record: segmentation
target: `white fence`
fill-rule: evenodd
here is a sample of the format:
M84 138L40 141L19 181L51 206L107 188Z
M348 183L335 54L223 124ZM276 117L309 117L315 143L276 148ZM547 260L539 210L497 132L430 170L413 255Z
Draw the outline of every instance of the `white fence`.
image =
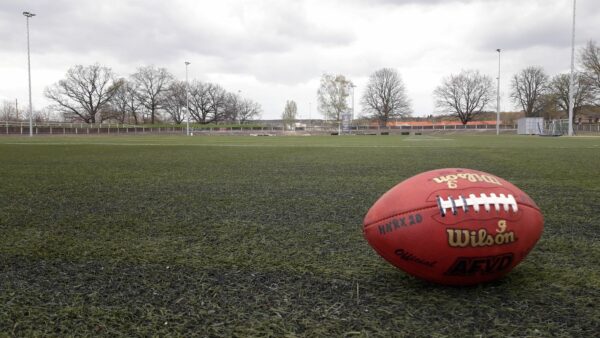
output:
M74 123L59 123L45 122L43 123L34 123L32 129L33 135L73 135L126 134L144 134L148 133L169 134L186 134L186 129L175 126L168 126L154 127L118 124L96 124ZM11 135L29 135L29 122L7 122L5 121L0 123L0 134Z
M117 124L100 124L35 122L32 130L34 135L106 135L137 134L169 134L173 135L186 134L186 125L156 126ZM381 127L369 125L351 125L342 132L355 134L388 132L392 134L410 131L420 132L435 131L495 131L496 125L434 125L425 126L407 126ZM222 126L216 125L211 127L195 128L190 129L195 135L212 134L235 134L268 133L285 133L284 128L276 125L260 127L254 126ZM0 121L0 135L29 135L29 122L18 122ZM334 125L308 125L301 128L295 128L294 132L301 132L321 134L335 133L340 131L339 127ZM573 126L576 133L581 132L600 133L600 124L577 124ZM500 125L501 132L516 133L517 125Z

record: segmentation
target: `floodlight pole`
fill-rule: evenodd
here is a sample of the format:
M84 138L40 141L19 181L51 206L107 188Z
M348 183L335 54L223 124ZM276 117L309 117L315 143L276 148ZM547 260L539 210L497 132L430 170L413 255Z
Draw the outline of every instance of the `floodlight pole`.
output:
M35 14L26 11L22 13L26 17L27 37L27 44L28 66L28 72L29 94L29 136L32 137L33 135L32 111L32 101L31 78L30 55L30 49L29 26L29 18L35 16Z
M571 136L573 135L573 125L574 103L574 91L575 81L574 76L575 42L576 18L576 0L573 0L573 11L572 34L571 57L571 70L570 74L569 95L569 104L568 111L569 109L568 135Z
M501 68L501 49L497 49L498 55L498 67L497 88L497 111L496 132L498 136L500 132L500 88Z
M312 126L311 115L311 110L312 106L311 108L312 103L310 101L309 103L309 109L308 113L309 121L310 126Z
M239 106L235 108L237 109L235 110L238 110L236 114L239 116L237 116L238 120L238 124L241 125L242 123L241 124L241 119L239 115ZM239 90L237 91L238 93L238 97L241 101L241 92L243 91Z
M355 98L354 93L356 86L352 83L350 84L352 91L352 109L351 122L355 121L354 120L355 110L355 104L354 106Z
M189 120L189 91L188 72L188 67L190 63L191 62L185 61L186 71L186 135L190 137Z

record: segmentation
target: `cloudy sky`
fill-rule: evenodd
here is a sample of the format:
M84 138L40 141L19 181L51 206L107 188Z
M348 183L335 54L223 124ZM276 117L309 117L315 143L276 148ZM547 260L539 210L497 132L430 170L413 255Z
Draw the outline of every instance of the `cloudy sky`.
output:
M569 70L572 0L237 0L93 0L0 0L0 101L18 99L24 108L27 97L26 27L22 11L30 11L37 15L30 20L33 96L34 108L41 108L49 104L43 97L43 88L60 80L71 65L99 63L111 67L119 76L128 76L139 66L151 64L166 68L178 78L185 79L185 61L190 61L189 79L214 82L261 103L264 111L263 118L279 118L287 99L298 102L300 117L320 117L316 109L316 93L320 76L325 72L344 74L356 84L356 105L359 112L359 97L371 73L383 67L396 68L403 77L416 117L434 112L432 92L443 78L462 69L476 69L496 79L498 69L498 48L502 48L502 110L512 110L514 106L508 98L510 77L521 69L531 65L543 66L550 75ZM589 40L600 41L600 0L579 0L576 45L581 47Z

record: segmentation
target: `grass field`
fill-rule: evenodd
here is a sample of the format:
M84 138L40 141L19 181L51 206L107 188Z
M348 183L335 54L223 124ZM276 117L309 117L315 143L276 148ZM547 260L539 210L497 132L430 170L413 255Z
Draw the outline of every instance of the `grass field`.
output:
M600 336L600 138L560 138L439 135L430 136L271 137L70 137L0 138L0 336L95 336L328 336L501 337ZM546 229L539 243L524 262L500 281L469 288L443 287L416 280L381 260L362 237L362 218L379 196L398 182L420 172L441 167L465 167L487 171L507 179L526 191L540 206L546 218Z

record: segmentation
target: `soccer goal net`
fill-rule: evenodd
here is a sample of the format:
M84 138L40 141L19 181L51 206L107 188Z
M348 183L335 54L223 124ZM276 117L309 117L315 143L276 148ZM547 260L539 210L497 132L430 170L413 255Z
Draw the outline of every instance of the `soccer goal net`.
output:
M569 119L556 119L558 120L553 120L547 121L544 129L543 130L543 135L554 136L559 136L563 135L568 134L569 123Z

